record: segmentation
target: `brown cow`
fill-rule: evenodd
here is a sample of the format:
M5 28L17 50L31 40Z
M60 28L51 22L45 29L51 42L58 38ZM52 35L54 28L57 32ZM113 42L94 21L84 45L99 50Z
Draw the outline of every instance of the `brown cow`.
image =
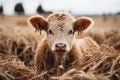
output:
M81 17L76 20L75 19L74 17L67 13L57 12L59 13L55 13L50 15L49 16L46 20L44 17L40 16L34 16L29 18L28 21L36 30L41 32L41 30L44 30L46 32L46 36L41 40L36 50L35 59L35 65L37 68L38 73L39 73L44 70L48 70L52 68L57 67L60 65L62 65L66 68L72 66L74 61L74 65L75 65L79 66L80 62L80 57L81 59L82 55L80 48L79 39L75 39L75 35L80 38L82 38L83 33L88 29L88 27L92 25L93 23L93 21L89 18L85 17ZM91 44L96 47L98 47L98 46L92 39L91 39L88 38L83 40L88 40L82 42L86 42L91 45ZM88 42L86 41L90 41Z

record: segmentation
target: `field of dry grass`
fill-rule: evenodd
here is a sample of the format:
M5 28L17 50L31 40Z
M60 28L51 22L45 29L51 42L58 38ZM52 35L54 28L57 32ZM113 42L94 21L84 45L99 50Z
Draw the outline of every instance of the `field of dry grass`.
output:
M86 52L82 58L80 63L81 63L78 70L77 70L72 67L66 70L64 70L64 68L60 66L57 68L53 68L52 70L46 71L38 75L35 75L35 71L34 67L33 62L35 51L37 45L39 40L45 35L41 36L40 37L39 33L35 33L34 29L32 27L28 27L26 20L29 17L23 16L0 16L0 80L34 80L36 79L41 80L45 80L49 77L50 80L120 80L120 16L115 16L117 17L112 16L108 16L107 19L102 18L104 17L99 16L95 16L91 17L93 18L95 22L95 26L90 29L86 34L86 36L89 36L93 38L100 46L100 50L97 50L93 49L90 51L84 51L82 52Z

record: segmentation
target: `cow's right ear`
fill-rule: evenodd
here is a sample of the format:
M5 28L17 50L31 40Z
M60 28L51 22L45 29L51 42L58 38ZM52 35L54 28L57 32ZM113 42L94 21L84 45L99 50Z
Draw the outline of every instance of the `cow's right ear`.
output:
M28 23L33 26L36 30L37 31L41 31L42 30L47 31L48 29L48 24L44 17L40 16L33 16L28 19Z

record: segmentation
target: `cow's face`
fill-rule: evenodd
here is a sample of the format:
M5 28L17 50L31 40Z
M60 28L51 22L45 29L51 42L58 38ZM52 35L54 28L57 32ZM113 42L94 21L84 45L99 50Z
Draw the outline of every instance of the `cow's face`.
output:
M57 52L65 52L70 51L74 37L75 32L77 32L79 36L88 28L88 25L89 27L92 23L91 19L85 17L81 17L76 20L73 17L66 13L55 13L57 14L52 14L46 19L41 16L35 16L28 19L30 20L28 20L31 25L32 23L32 26L37 30L41 30L39 31L43 30L46 31L47 35L47 38L48 44L51 50Z

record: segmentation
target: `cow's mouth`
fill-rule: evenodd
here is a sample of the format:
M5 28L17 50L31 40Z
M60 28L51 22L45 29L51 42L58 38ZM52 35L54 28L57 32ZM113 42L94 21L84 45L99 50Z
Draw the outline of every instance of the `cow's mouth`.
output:
M60 53L64 53L68 51L64 49L63 49L56 49L55 52Z

